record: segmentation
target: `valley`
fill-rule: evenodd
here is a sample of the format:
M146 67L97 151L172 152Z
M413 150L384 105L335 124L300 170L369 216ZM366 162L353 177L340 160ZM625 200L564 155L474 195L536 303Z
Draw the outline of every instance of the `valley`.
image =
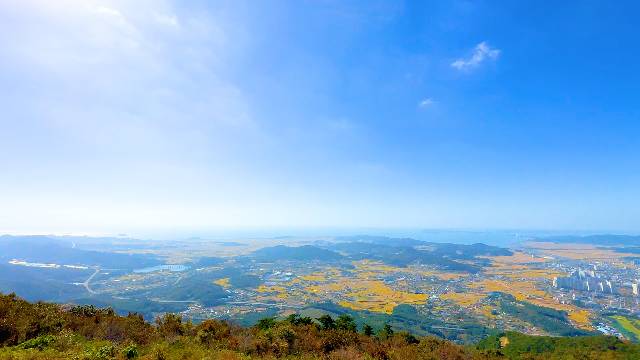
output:
M252 325L262 317L283 317L296 313L309 316L350 314L359 326L366 323L380 329L385 323L418 335L435 335L461 343L476 342L496 331L513 331L533 335L575 336L600 333L638 341L636 325L640 311L638 292L639 265L635 246L613 244L605 247L587 243L563 243L542 239L531 239L506 248L481 244L436 243L413 239L366 236L269 239L234 239L227 242L199 240L174 241L170 244L125 238L83 239L56 237L16 237L0 236L0 244L5 250L0 260L0 292L14 292L28 299L113 307L119 313L138 312L149 320L168 312L174 312L197 323L209 319L228 319L243 325ZM16 241L29 244L28 251L16 246ZM21 276L19 284L9 281L10 276Z

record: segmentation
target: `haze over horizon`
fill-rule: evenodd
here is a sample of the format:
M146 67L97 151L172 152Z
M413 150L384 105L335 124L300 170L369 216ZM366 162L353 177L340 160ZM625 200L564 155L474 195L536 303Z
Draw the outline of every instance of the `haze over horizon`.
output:
M167 230L233 228L391 228L540 229L640 232L640 110L639 30L637 3L575 2L550 6L531 1L510 4L461 1L407 2L323 2L176 1L25 0L0 2L0 168L0 233L125 233L133 229Z

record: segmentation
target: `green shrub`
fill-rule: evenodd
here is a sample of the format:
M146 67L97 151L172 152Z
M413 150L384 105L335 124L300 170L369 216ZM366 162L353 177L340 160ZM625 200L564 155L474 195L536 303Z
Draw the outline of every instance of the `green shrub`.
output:
M35 349L42 350L48 347L56 341L55 337L51 335L41 335L41 336L28 340L20 344L18 348L27 349Z
M126 359L133 359L137 357L139 355L137 346L135 344L131 344L123 349L122 354Z

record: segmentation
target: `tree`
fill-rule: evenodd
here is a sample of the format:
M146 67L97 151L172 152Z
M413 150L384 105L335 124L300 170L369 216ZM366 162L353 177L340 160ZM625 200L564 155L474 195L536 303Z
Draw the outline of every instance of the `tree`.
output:
M256 325L256 327L262 330L266 330L276 325L276 321L275 318L271 317L267 317L267 318L260 319Z
M208 319L199 324L196 329L196 335L198 339L201 343L208 344L212 343L215 340L221 340L230 336L230 327L228 323L221 321L212 319Z
M286 321L294 325L310 325L314 322L313 321L310 317L302 317L298 314L293 314L289 315L286 319Z
M310 317L302 317L300 318L299 318L297 326L298 325L309 325L313 324L313 319Z
M335 323L335 327L340 330L343 330L352 332L356 332L356 328L357 328L353 318L349 315L345 314L341 314L337 319Z
M300 315L296 313L292 313L294 314L290 314L286 319L286 321L290 323L296 325L300 317Z
M389 335L393 335L394 332L391 326L388 323L384 325L383 330L383 331Z
M316 319L320 322L322 329L326 330L335 328L335 321L330 315L326 314Z
M364 324L363 327L363 331L364 335L368 336L372 336L373 334L373 329L370 325L366 324Z
M407 344L418 344L420 341L413 335L408 332L402 332L401 334Z
M388 324L385 324L382 330L378 333L378 337L384 339L391 337L394 333L394 332L391 326L387 323Z
M182 324L182 320L181 316L175 314L169 313L165 313L165 315L161 317L156 318L157 329L160 334L167 339L173 339L178 336L183 335L184 331Z

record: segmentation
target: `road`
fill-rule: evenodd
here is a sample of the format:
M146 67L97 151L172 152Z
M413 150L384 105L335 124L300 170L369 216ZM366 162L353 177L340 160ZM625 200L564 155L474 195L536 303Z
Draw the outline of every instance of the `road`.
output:
M90 281L99 273L100 269L101 268L97 268L93 274L83 283L83 285L88 292L92 294L98 294L97 292L93 291L90 287Z

